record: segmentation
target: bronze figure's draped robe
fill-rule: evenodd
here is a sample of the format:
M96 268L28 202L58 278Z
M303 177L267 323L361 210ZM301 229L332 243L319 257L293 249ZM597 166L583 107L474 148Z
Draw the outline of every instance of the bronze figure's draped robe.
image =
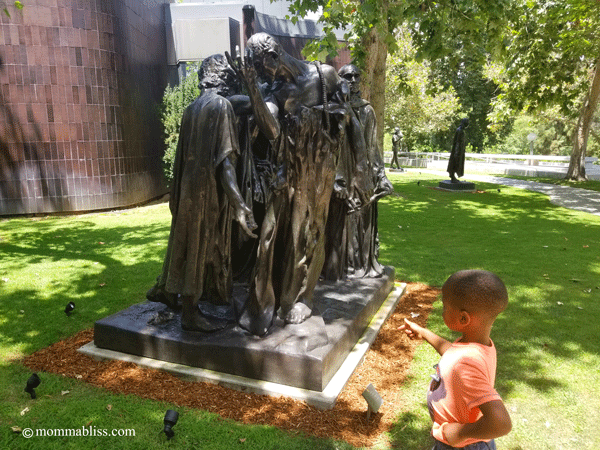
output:
M325 247L326 256L322 274L324 280L337 281L349 277L377 277L383 273L383 268L377 260L379 247L377 226L378 214L377 203L378 199L393 192L393 188L385 174L384 163L377 144L377 127L374 109L365 99L351 98L350 104L360 125L365 152L357 154L356 150L364 147L351 142L353 137L347 133L338 164L335 185L348 190L348 199L332 196L330 204ZM357 194L357 186L366 186L373 190L373 195L368 203L362 204ZM356 170L362 161L364 170Z
M384 162L377 143L377 124L375 112L372 106L360 96L360 69L352 64L347 64L338 70L338 75L348 83L350 93L349 104L350 113L349 127L339 160L334 188L329 210L330 214L327 225L325 250L326 254L322 275L325 280L336 281L349 277L379 277L383 272L383 268L378 262L377 203L378 199L393 192L393 188L385 174Z
M349 217L351 223L349 236L348 251L348 275L356 277L377 277L383 273L383 267L378 261L379 246L378 235L378 210L377 199L393 192L393 188L386 176L384 162L377 144L377 125L375 112L370 103L363 99L351 99L351 105L359 120L364 131L364 137L367 154L368 168L364 176L372 178L368 181L375 187L375 197L366 205Z
M232 285L231 260L231 230L233 215L230 203L219 181L219 166L228 157L234 161L239 152L235 116L231 105L225 98L213 93L206 93L199 97L185 110L182 120L174 168L174 176L170 204L172 222L167 251L159 284L163 285L166 293L200 297L217 304L229 303Z
M447 172L448 172L452 181L457 181L455 175L461 178L464 174L465 155L466 147L466 142L464 129L468 127L468 118L463 118L454 135L452 148L451 151L447 168Z
M345 120L345 111L339 110L334 114L330 114L331 129L326 131L323 108L302 108L298 116L289 114L282 121L282 133L276 144L278 151L277 166L285 165L285 182L273 195L268 205L261 232L256 272L250 290L250 298L242 311L238 311L240 325L258 335L264 335L268 330L277 312L282 319L298 302L311 305L313 293L323 267L325 228L330 200ZM337 105L330 104L330 109L335 109Z

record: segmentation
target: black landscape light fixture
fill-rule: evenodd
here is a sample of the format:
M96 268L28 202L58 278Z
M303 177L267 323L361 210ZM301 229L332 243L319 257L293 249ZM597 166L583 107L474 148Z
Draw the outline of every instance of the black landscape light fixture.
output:
M40 385L41 381L39 377L36 373L34 373L28 378L26 386L24 390L25 392L29 393L32 399L36 399L36 394L34 389L38 387Z
M72 312L75 308L75 305L72 301L68 303L65 308L64 311L67 316L70 316Z
M167 439L171 439L175 434L172 428L177 423L179 415L177 411L169 409L166 412L164 419L164 430L163 430L167 437Z

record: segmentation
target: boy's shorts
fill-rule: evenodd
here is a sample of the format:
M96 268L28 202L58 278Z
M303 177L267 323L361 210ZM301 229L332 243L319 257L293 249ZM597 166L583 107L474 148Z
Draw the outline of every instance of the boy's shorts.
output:
M495 440L492 440L489 442L482 441L471 444L467 446L458 448L450 446L440 441L435 440L435 444L432 450L496 450Z

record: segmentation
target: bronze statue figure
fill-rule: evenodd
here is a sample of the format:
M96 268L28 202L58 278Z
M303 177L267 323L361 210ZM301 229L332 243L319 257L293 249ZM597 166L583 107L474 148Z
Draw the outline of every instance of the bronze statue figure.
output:
M244 201L237 184L234 166L239 150L235 117L232 105L225 97L231 93L231 87L235 85L235 73L222 55L214 55L204 60L199 71L200 96L188 106L183 115L174 167L174 176L169 206L172 214L172 221L168 245L162 272L155 287L148 294L149 300L164 301L171 306L178 307L177 297L181 295L182 319L182 329L196 331L211 331L223 327L223 323L204 317L198 307L201 300L218 305L230 304L232 294L231 247L231 225L234 218L249 236L254 236L251 230L256 227L252 212Z
M377 141L377 125L374 108L367 101L361 98L360 85L360 70L354 64L347 64L338 71L339 75L348 82L350 93L349 103L358 121L365 147L364 155L358 155L351 150L361 146L351 145L344 147L347 151L341 153L336 178L336 185L330 205L330 214L328 226L326 251L327 255L322 277L328 280L339 280L346 276L355 277L376 277L382 274L383 268L378 261L377 202L380 198L393 192L393 187L385 174L384 162ZM346 186L371 184L374 188L368 201L361 204L358 199L353 200L352 195L343 195ZM361 160L356 158L365 158L366 170L358 170ZM356 137L349 133L347 138L356 140Z
M323 265L324 251L324 233L339 151L349 114L344 100L348 88L332 66L302 62L287 54L272 37L264 33L257 33L248 40L246 58L260 77L268 83L261 93L257 87L250 90L253 106L265 101L280 125L280 132L273 144L275 149L274 160L278 175L261 230L255 274L250 287L250 297L243 310L238 312L240 325L255 334L264 335L271 325L276 313L287 323L301 323L312 314L312 295Z
M398 170L400 166L398 158L398 153L401 151L403 135L399 127L396 127L392 136L392 149L393 155L392 160L390 164L390 169L394 168L394 164Z
M447 168L447 171L450 177L452 183L461 183L456 177L462 177L464 174L465 152L466 146L465 134L464 130L467 128L469 123L468 118L463 118L454 135L452 147Z
M231 102L238 120L238 127L240 150L240 156L237 162L236 172L241 193L247 205L251 207L259 230L261 228L266 211L266 206L270 201L274 187L277 183L277 177L273 154L274 150L273 143L280 132L279 124L269 107L262 99L254 70L244 66L239 58L235 62L226 51L225 53L231 68L236 71L237 76L244 84L248 92L252 92L253 96L243 95L234 95L226 98ZM234 230L232 238L232 258L234 283L241 284L247 284L251 280L256 262L256 258L259 240L251 237L238 225Z

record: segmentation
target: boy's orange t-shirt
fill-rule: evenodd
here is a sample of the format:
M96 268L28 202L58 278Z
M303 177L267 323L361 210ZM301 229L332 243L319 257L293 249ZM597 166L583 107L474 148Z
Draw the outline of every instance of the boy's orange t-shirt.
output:
M427 396L427 403L433 423L432 433L434 438L447 444L443 435L441 428L444 423L473 423L481 417L480 405L493 400L502 400L494 387L496 370L496 351L493 341L489 347L476 343L463 343L456 341L442 356L436 367L436 374L433 378ZM476 439L469 439L462 442L461 447L480 441Z

